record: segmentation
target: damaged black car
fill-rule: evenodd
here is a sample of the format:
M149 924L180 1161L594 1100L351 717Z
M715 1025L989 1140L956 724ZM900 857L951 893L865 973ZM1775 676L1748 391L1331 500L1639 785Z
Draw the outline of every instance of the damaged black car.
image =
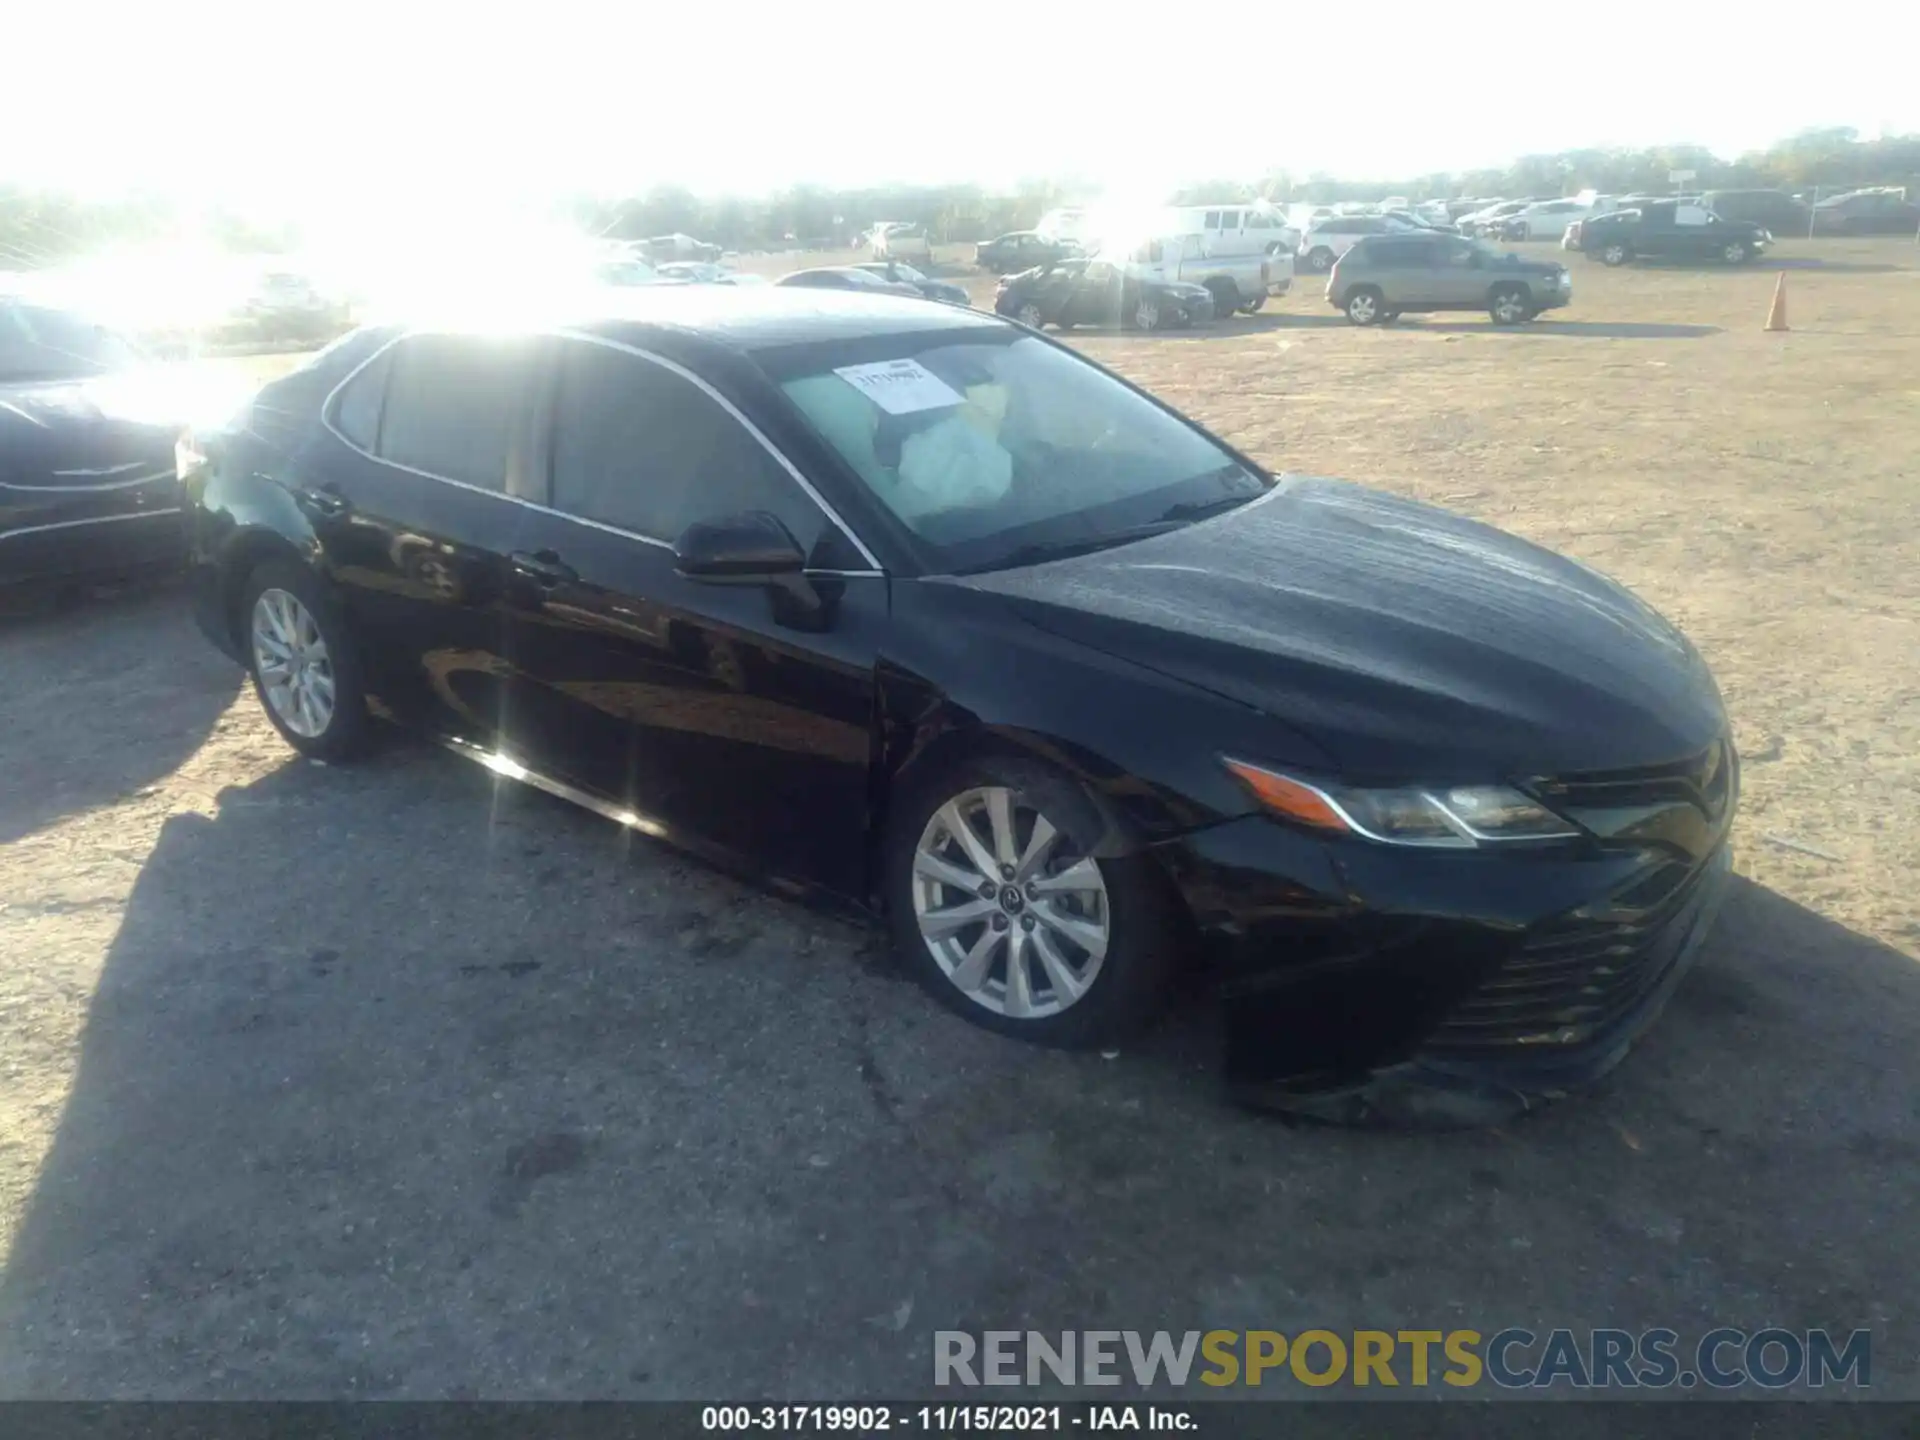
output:
M1198 966L1226 1003L1229 1077L1247 1099L1341 1119L1416 1112L1477 1118L1577 1087L1618 1063L1685 974L1724 888L1738 767L1720 694L1694 646L1637 597L1582 565L1466 518L1339 481L1275 474L1071 348L988 315L881 295L691 287L633 293L547 325L368 329L260 393L249 420L195 438L187 482L198 620L251 673L269 719L299 752L335 760L362 747L376 716L413 726L489 766L775 885L879 916L903 965L959 1016L1044 1045L1109 1045L1161 1014Z

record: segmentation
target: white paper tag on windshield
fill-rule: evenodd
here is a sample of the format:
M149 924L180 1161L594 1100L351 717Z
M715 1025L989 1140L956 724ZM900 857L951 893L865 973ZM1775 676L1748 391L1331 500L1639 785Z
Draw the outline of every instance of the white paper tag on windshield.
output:
M901 415L932 409L959 406L964 398L938 377L911 358L836 368L834 373L862 392L888 414Z

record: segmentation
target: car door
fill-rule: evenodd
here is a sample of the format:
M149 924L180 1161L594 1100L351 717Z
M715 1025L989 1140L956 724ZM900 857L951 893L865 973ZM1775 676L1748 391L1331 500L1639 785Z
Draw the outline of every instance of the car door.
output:
M1486 304L1489 285L1482 252L1472 243L1455 237L1442 237L1426 242L1426 262L1429 267L1429 283L1437 308L1456 309L1478 309Z
M1056 265L1047 269L1032 282L1033 297L1046 319L1057 321L1071 316L1079 267L1070 265Z
M338 587L369 672L369 688L381 704L412 724L484 746L495 744L507 714L506 664L502 655L507 560L525 511L533 398L540 342L526 337L417 333L402 337L350 376L328 402L323 450L302 464L295 496L320 539L327 571Z
M746 858L769 873L855 895L863 884L875 665L889 613L887 578L739 408L687 368L667 357L593 338L568 337L553 351L543 506L533 512L515 553L507 647L514 685L506 747L515 760L614 806L636 825ZM702 583L678 573L673 543L689 525L754 511L775 515L811 557L805 580L819 608L797 610L791 597L759 587Z
M1101 261L1087 264L1075 279L1069 303L1068 317L1075 323L1093 325L1117 325L1123 312L1123 280L1119 268L1108 262Z

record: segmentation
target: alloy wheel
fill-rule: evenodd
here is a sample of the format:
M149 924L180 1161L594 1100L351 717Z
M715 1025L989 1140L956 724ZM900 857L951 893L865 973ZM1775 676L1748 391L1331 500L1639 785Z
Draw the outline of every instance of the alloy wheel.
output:
M1043 322L1041 310L1036 304L1030 302L1020 306L1016 317L1020 323L1034 329L1040 328Z
M1376 299L1372 293L1363 291L1355 294L1348 300L1347 311L1350 319L1356 324L1365 325L1373 323L1378 316L1378 308Z
M920 936L948 981L976 1005L1010 1019L1038 1019L1061 1013L1086 996L1100 975L1111 939L1111 915L1104 877L1097 862L1015 789L991 785L962 792L935 811L924 828L913 857L912 899Z
M282 588L264 589L255 602L251 619L252 647L256 670L266 702L288 730L310 740L324 735L332 721L336 699L336 677L327 644L315 619L299 598Z
M1736 242L1728 245L1722 253L1726 263L1735 264L1743 262L1746 258L1746 249L1744 245Z
M1525 302L1517 293L1508 292L1501 295L1494 304L1494 318L1504 324L1517 324L1525 318L1526 311Z
M1159 312L1157 304L1151 300L1143 298L1137 305L1134 319L1138 327L1144 330L1151 330L1157 327L1159 320Z

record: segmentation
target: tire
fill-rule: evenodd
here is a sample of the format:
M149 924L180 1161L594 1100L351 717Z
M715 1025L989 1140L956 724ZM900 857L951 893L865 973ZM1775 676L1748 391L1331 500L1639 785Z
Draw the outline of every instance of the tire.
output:
M1016 308L1014 318L1024 325L1036 330L1043 328L1045 321L1044 315L1037 303L1029 301L1021 304Z
M1226 321L1240 306L1238 291L1230 282L1220 280L1207 287L1213 299L1213 318L1217 321Z
M1733 265L1743 264L1751 258L1752 252L1746 242L1733 242L1722 248L1721 257L1726 264Z
M885 837L884 900L895 952L909 973L955 1013L991 1031L1044 1045L1073 1048L1111 1043L1133 1033L1160 1012L1176 968L1180 935L1177 902L1155 863L1143 853L1108 855L1115 835L1100 806L1072 779L1036 761L989 757L955 763L905 787ZM1034 816L1043 817L1056 836L1025 883L1019 868L1038 828ZM1004 797L1008 834L1003 845L994 841L995 796ZM968 828L972 846L956 836L955 824Z
M1307 269L1313 273L1327 273L1332 267L1336 258L1329 247L1319 246L1309 251L1305 259Z
M1389 325L1397 322L1401 317L1402 312L1395 310L1386 310L1380 313L1379 323Z
M1606 245L1599 251L1599 257L1602 263L1611 267L1618 267L1630 261L1633 254L1631 247L1623 242L1616 241Z
M276 559L253 570L243 586L237 618L240 639L258 698L271 723L292 748L311 759L345 760L364 750L369 738L370 721L360 660L343 617L319 580L301 564ZM284 675L288 660L293 661L292 683L275 683L276 668Z
M1503 326L1520 324L1532 318L1534 311L1530 297L1524 287L1516 285L1501 285L1495 287L1489 296L1489 314L1494 324Z
M1363 327L1378 324L1385 311L1384 298L1378 287L1363 285L1350 290L1342 308L1352 324Z
M1152 331L1158 329L1163 321L1159 303L1148 296L1142 296L1136 303L1131 318L1133 326L1143 331Z
M1267 298L1264 294L1253 298L1240 307L1241 313L1251 316L1257 313L1264 307Z

